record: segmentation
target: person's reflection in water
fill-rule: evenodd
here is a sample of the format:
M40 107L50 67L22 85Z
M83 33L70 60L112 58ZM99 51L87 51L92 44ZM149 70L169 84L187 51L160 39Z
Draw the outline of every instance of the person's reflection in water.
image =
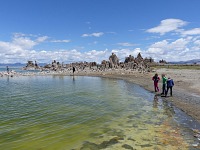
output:
M154 97L153 106L154 108L158 108L158 98L156 94Z
M73 82L75 82L75 77L73 75L72 80L73 78Z
M7 81L9 84L9 76L7 76Z
M157 109L159 109L157 108L162 109L163 114L169 117L170 118L174 116L175 112L174 108L173 107L172 103L168 102L166 99L162 99L161 97L160 102L161 102L159 105L159 99L158 95L155 95L154 97L153 104L153 108Z
M175 113L173 106L173 105L166 100L162 100L162 104L164 112L164 114L168 116L168 117L172 117Z

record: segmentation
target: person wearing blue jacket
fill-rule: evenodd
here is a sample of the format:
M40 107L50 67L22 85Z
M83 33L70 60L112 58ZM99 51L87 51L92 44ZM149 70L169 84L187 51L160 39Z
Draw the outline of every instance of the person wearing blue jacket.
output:
M167 88L165 96L167 96L168 91L170 88L170 94L172 97L172 88L174 85L173 79L172 79L169 77L167 81Z

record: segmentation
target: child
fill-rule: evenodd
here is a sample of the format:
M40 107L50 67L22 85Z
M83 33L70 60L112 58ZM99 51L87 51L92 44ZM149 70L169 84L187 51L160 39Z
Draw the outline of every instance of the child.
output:
M162 83L163 81L162 86L162 91L161 95L165 95L166 91L167 78L166 78L165 74L162 74Z
M167 81L167 90L165 94L166 97L169 89L170 89L170 94L172 97L172 88L174 85L173 79L172 79L169 77Z
M152 79L154 82L154 86L155 92L158 92L159 91L158 82L160 79L158 76L157 72L152 78Z

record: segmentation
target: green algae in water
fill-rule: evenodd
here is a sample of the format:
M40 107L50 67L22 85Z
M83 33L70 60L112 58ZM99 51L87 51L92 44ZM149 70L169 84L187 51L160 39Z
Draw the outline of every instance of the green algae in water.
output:
M15 77L9 80L2 78L0 80L2 91L0 98L0 113L2 114L0 117L0 149L14 149L18 150L33 149L46 149L50 150L61 149L83 149L92 146L98 148L122 149L124 147L128 148L141 149L146 147L151 148L164 148L171 143L170 148L173 149L177 148L170 140L166 141L163 139L168 138L173 140L174 137L165 134L164 128L172 130L177 128L172 125L178 123L172 119L175 113L173 107L170 106L167 101L158 98L155 100L154 94L148 92L136 85L131 84L122 80L113 80L91 77L75 77L74 80L70 77L48 76L36 77ZM191 138L191 134L189 142L177 133L179 142L177 146L190 144L196 140Z

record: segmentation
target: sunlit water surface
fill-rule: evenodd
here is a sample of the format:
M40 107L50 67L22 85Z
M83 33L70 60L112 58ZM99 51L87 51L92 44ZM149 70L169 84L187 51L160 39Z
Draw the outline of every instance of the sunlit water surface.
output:
M19 77L0 77L0 150L62 150L79 149L83 150L104 149L185 149L195 149L193 145L198 143L198 139L194 138L192 129L199 128L199 124L179 110L175 108L167 101L160 98L138 86L122 80L118 80L93 77L49 76L23 76Z

